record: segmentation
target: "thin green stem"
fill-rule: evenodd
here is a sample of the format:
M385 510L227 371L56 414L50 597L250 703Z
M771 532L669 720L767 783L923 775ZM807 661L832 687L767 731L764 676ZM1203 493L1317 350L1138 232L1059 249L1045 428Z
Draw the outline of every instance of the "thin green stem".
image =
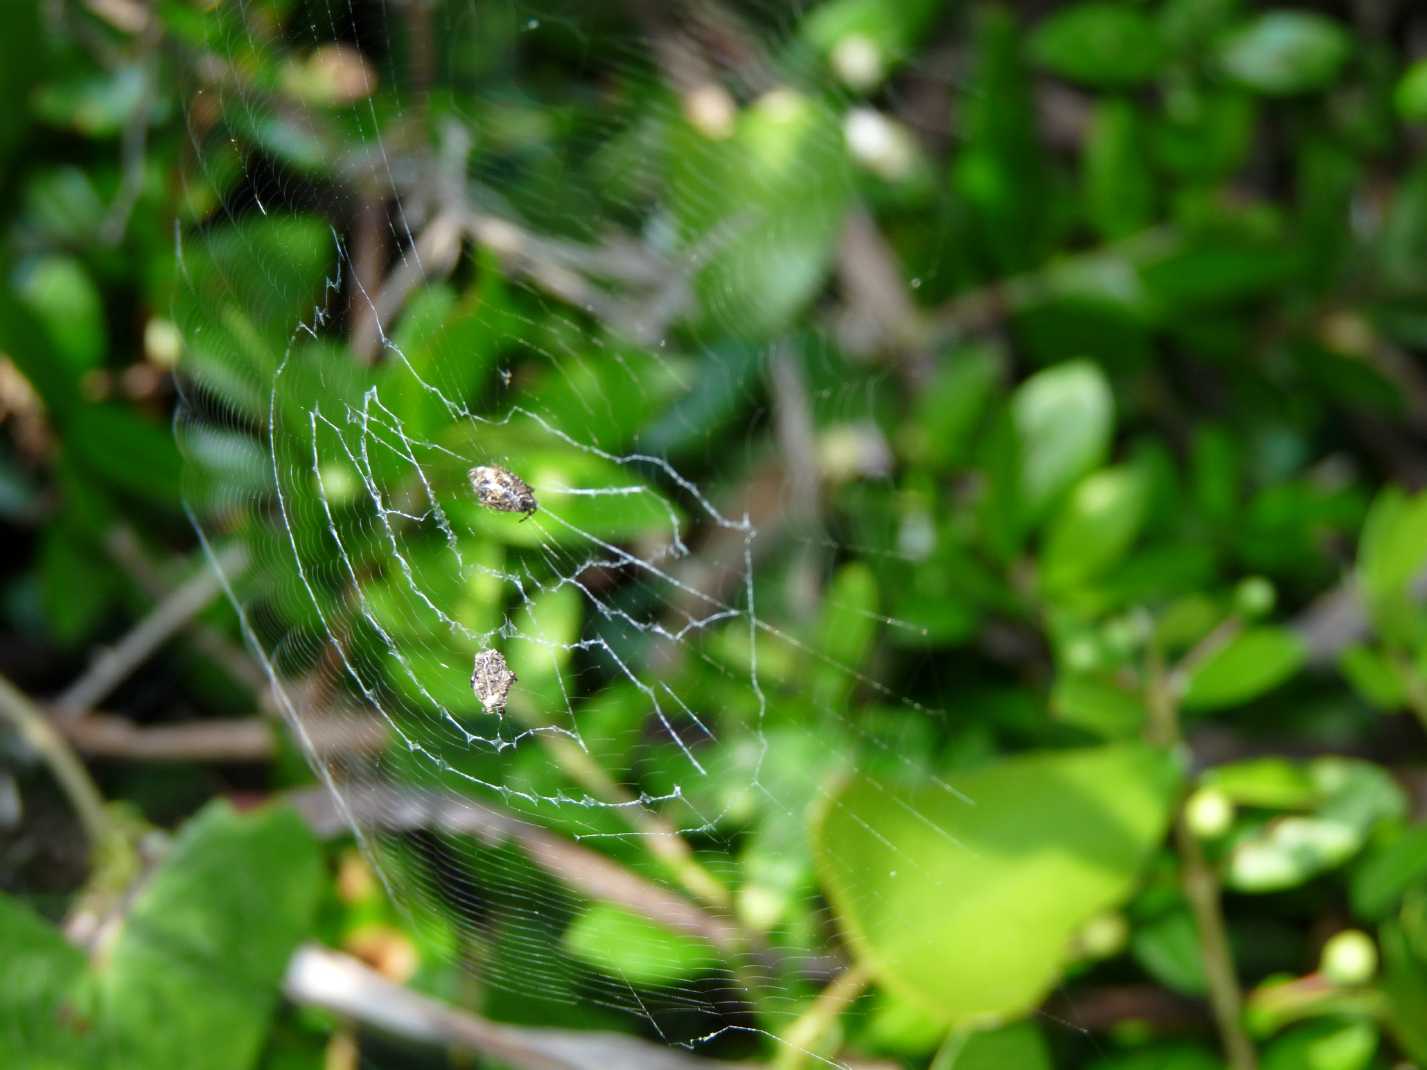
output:
M802 1066L808 1054L824 1036L840 1014L863 993L871 980L870 972L861 964L854 964L843 971L822 991L808 1008L790 1027L782 1037L782 1047L774 1063L775 1070L795 1070Z
M1236 974L1223 911L1218 878L1185 816L1181 800L1174 819L1175 845L1180 858L1182 887L1194 918L1204 962L1211 1011L1231 1070L1257 1070L1257 1053L1243 1025L1243 994ZM1183 664L1173 673L1167 673L1158 649L1152 646L1149 654L1148 719L1147 734L1152 743L1172 749L1182 745L1178 716L1176 683L1188 677ZM1224 643L1235 633L1232 629L1215 641Z
M112 842L114 829L101 794L82 763L45 715L28 697L5 678L0 676L0 717L14 725L19 734L41 755L75 811L93 850L101 849Z

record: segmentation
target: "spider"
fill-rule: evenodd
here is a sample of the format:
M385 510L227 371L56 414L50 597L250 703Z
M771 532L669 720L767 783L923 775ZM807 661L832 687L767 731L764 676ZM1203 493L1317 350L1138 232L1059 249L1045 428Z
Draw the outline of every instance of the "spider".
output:
M480 503L488 508L499 511L524 514L521 521L527 520L537 511L538 507L533 491L522 479L502 467L491 465L483 465L469 469L468 476L474 493Z
M475 656L471 681L474 694L489 713L499 715L503 713L509 692L518 679L500 652L492 649L479 651Z

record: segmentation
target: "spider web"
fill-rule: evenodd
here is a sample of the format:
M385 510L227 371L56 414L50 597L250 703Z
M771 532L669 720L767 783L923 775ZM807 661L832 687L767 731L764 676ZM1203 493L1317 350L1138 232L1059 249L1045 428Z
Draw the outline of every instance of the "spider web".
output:
M534 1016L547 1000L606 1024L631 1019L647 1036L712 1055L779 1032L835 972L836 927L806 866L808 822L843 773L875 764L890 780L944 784L857 707L888 709L906 732L941 720L838 641L839 627L918 637L923 625L839 600L825 580L845 557L919 558L917 539L892 533L867 546L822 513L818 485L829 473L884 480L887 447L875 420L891 388L887 368L845 355L830 333L771 329L825 290L840 219L857 184L849 153L895 158L902 134L847 97L793 45L789 11L533 5L465 0L248 0L218 6L187 47L195 72L186 115L191 161L183 196L194 221L176 233L186 351L180 436L189 460L189 504L206 546L247 545L251 564L227 582L293 731L421 945L472 980L464 997L506 1017ZM647 958L635 978L571 942L594 903L624 911ZM532 486L539 508L527 519L482 507L466 476L474 465L498 465ZM503 716L485 711L471 689L472 658L498 649L518 677ZM753 880L744 861L758 828L783 836L792 876ZM765 140L740 142L732 127L739 106L760 116ZM731 202L728 183L745 168L768 199ZM637 939L619 927L595 931L605 943ZM815 752L798 721L820 725Z

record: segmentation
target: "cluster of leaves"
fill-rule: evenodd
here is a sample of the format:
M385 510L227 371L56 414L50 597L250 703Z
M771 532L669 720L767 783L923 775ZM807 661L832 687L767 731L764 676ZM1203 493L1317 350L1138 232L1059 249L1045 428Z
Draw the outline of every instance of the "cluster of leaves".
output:
M299 591L277 538L312 551L336 528L384 634L354 637L407 711L433 699L478 727L484 714L458 672L471 647L417 630L352 470L251 432L323 399L354 404L373 382L408 432L466 453L471 433L411 377L435 369L447 396L479 409L511 375L523 406L591 446L664 455L710 491L736 493L778 449L761 419L766 353L793 360L806 386L830 541L813 609L800 600L807 544L787 538L760 563L758 606L797 642L738 626L706 630L665 682L719 718L695 782L674 747L651 744L638 688L614 683L573 700L606 775L657 798L679 783L719 824L693 846L730 883L738 924L780 950L848 955L875 983L835 1028L803 1043L941 1067L1222 1067L1207 1014L1187 1039L1165 1039L1152 1016L1168 991L1198 1007L1223 990L1194 882L1218 885L1244 1021L1265 1066L1358 1070L1427 1058L1427 839L1413 811L1427 731L1427 495L1427 389L1423 385L1427 170L1412 157L1427 115L1427 66L1404 54L1422 20L1356 25L1348 13L1201 0L1051 4L1043 14L887 0L824 0L791 26L784 11L721 12L789 82L702 121L638 61L616 68L597 94L585 80L587 56L626 56L641 27L603 12L570 10L520 44L526 19L455 17L422 118L479 130L482 176L501 180L501 206L536 232L581 239L635 214L698 265L691 308L665 351L614 328L587 357L542 362L601 325L532 288L493 253L411 295L392 331L406 361L364 366L333 336L293 338L340 269L333 240L357 199L337 161L409 143L411 73L388 56L380 79L358 49L399 51L403 32L358 0L342 47L312 36L314 3L262 0L210 10L174 0L139 34L77 9L43 26L34 4L0 10L0 72L18 102L0 121L13 290L0 295L8 439L0 457L0 517L34 548L8 571L3 626L44 651L22 682L50 689L146 603L110 556L116 529L169 556L189 547L168 377L176 359L223 419L183 426L191 507L249 546L266 619L300 653L354 605L338 569ZM6 960L0 1038L7 1065L318 1066L327 1022L274 1015L283 963L301 938L320 935L356 951L410 947L420 988L460 993L463 955L512 976L537 948L651 993L725 968L720 950L606 903L581 903L471 948L454 904L407 932L349 857L324 881L319 849L284 811L239 816L217 803L186 823L93 962L16 899L0 900ZM572 662L589 610L569 587L550 587L519 613L548 643L513 646L513 718L560 706ZM464 505L455 468L434 473L470 561L546 577L548 529ZM907 286L905 314L869 344L838 324L877 316L854 299L843 234L866 214ZM518 419L482 431L481 448L574 487L621 486L629 474ZM175 672L119 696L136 718L185 706L235 713L233 682L194 649L170 654ZM163 823L233 784L197 768L166 779L111 770L105 786ZM499 585L442 572L437 539L418 573L453 618L480 634L512 612ZM578 503L577 528L614 543L659 533L675 508L671 499ZM465 770L543 798L573 791L569 773L533 749L511 761L461 757ZM1071 1019L1112 991L1144 996L1092 1046L1035 1013L1056 986ZM569 976L568 1004L485 995L486 1014L565 1025L619 1024L583 1006ZM773 1035L817 987L792 971L769 993L749 988L750 1014ZM340 509L297 511L281 533L259 509L278 469ZM258 88L229 98L192 89L214 59ZM929 88L955 121L928 133L913 112ZM659 864L616 838L610 853L633 871L664 880ZM264 788L306 780L297 762L281 760ZM511 859L529 895L550 878ZM398 483L404 469L389 457L367 478ZM572 818L553 805L539 819L558 833ZM746 692L755 656L767 711ZM174 225L203 236L175 249Z

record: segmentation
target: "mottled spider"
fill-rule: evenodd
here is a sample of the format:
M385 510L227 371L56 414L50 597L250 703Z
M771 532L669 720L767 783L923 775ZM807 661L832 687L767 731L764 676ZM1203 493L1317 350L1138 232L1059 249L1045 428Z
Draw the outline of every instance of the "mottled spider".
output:
M483 465L469 469L468 476L474 493L480 504L497 511L524 513L521 523L535 513L538 507L533 491L522 479L502 467L491 465Z
M471 681L474 694L489 713L501 715L504 710L509 692L518 679L500 652L492 649L479 651L475 656Z

